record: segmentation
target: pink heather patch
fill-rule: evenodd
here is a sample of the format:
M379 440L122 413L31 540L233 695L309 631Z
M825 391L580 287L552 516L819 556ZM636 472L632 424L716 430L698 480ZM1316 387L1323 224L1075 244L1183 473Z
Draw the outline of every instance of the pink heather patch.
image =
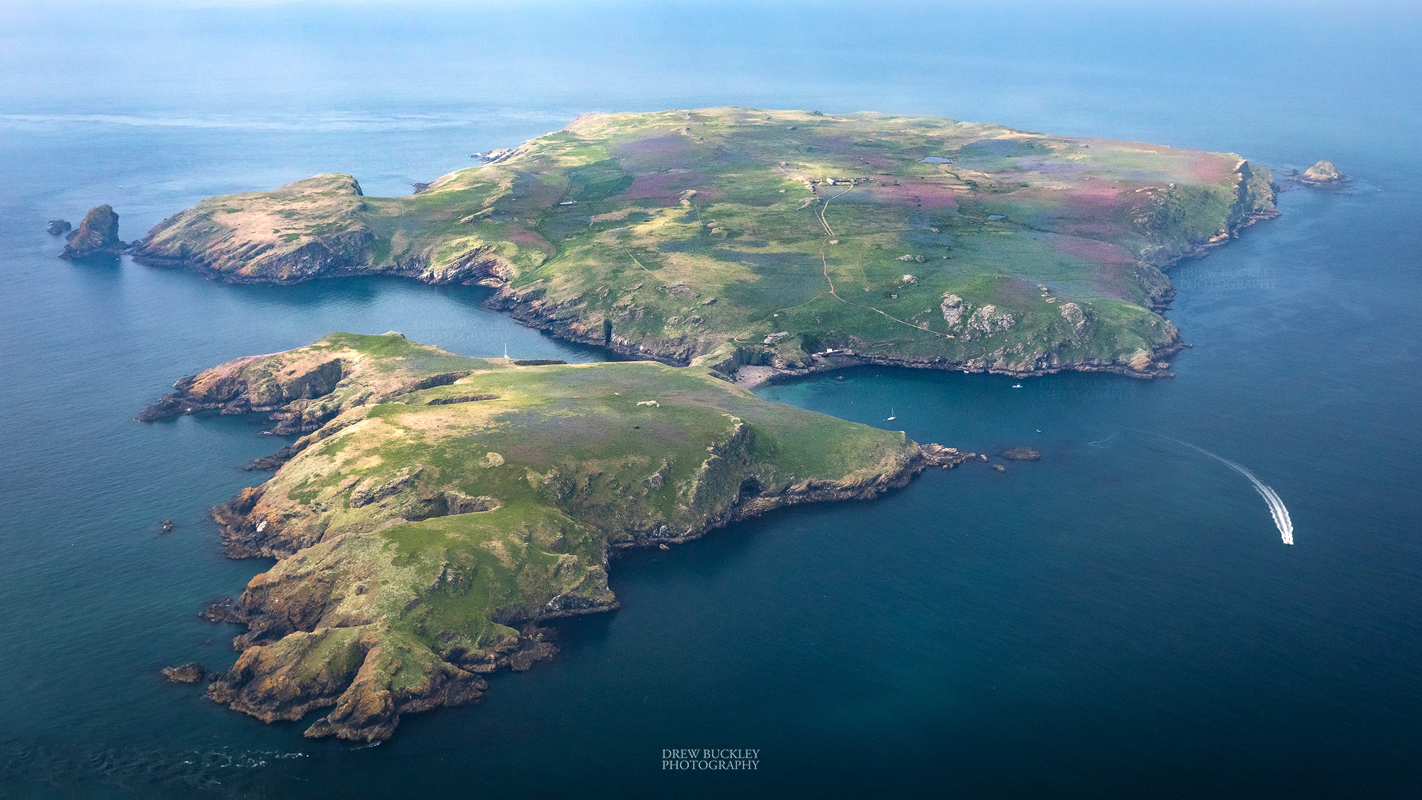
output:
M651 199L666 205L674 205L679 202L681 192L688 190L698 190L693 202L700 204L716 201L722 195L718 190L705 188L706 179L704 175L695 171L688 171L637 176L629 189L619 197L632 200Z
M514 242L519 244L538 245L542 247L550 247L549 243L539 234L526 228L516 227L512 227L507 229L503 232L505 237Z
M1196 153L1189 164L1190 174L1199 181L1213 183L1227 180L1232 173L1236 161L1229 157L1206 153Z
M1084 237L1092 239L1118 236L1122 234L1123 224L1112 221L1067 220L1059 221L1055 228L1056 232L1068 236Z
M1094 191L1074 191L1054 204L1050 214L1056 218L1055 229L1066 234L1118 234L1125 223L1125 216L1137 197L1132 193L1109 188L1103 185L1099 189L1091 187Z
M1092 238L1107 238L1120 235L1128 225L1129 210L1139 197L1131 192L1108 187L1103 182L1089 181L1074 185L1070 192L1030 189L1024 189L1014 193L1013 197L1019 199L1024 218L1064 235L1086 236Z
M1125 249L1110 242L1067 236L1058 236L1053 238L1053 243L1056 248L1066 254L1089 260L1098 264L1133 264L1136 259Z
M925 183L902 183L898 186L876 186L867 190L871 198L876 202L888 205L910 206L936 210L942 209L957 210L958 204L955 190L948 187Z
M684 166L691 157L692 143L688 137L678 134L673 134L646 138L622 144L613 149L614 154L631 158L634 162L643 165L665 164L669 166Z
M1111 186L1105 181L1082 181L1074 186L1061 201L1074 212L1083 212L1087 214L1094 214L1126 206L1134 195L1132 190L1123 190Z
M1132 301L1132 289L1134 285L1132 274L1136 261L1136 257L1120 246L1107 242L1067 236L1058 236L1053 239L1054 246L1061 252L1090 262L1095 265L1094 283L1096 290L1105 296Z

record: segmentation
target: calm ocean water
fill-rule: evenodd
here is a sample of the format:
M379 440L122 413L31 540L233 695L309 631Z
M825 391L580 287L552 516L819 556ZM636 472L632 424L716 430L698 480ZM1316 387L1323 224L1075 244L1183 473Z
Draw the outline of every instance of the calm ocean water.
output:
M0 797L182 797L597 796L1414 796L1422 782L1421 466L1417 457L1422 231L1419 13L1365 2L1341 11L1262 5L1007 5L849 6L566 6L336 10L321 5L191 10L138 5L0 13L0 440ZM1172 274L1181 292L1169 314L1191 343L1169 381L1067 375L1031 380L866 369L765 389L763 396L980 452L1023 443L1043 451L1042 462L932 473L879 502L795 509L730 528L695 544L619 558L611 578L623 610L560 625L563 656L522 675L497 675L482 705L407 717L393 741L371 749L303 739L304 725L263 725L159 679L157 668L190 660L225 668L236 629L197 620L203 602L238 590L269 562L224 560L205 509L264 477L237 468L280 447L256 419L200 417L142 426L132 416L178 378L235 356L299 346L333 330L403 333L464 354L597 360L603 354L554 341L481 307L482 290L354 279L295 287L227 287L178 271L66 264L43 224L112 202L127 240L206 195L271 187L321 171L353 172L369 194L390 194L469 163L468 155L559 128L581 112L725 105L930 113L1042 130L1237 152L1275 169L1332 159L1358 180L1343 192L1289 191L1280 218ZM663 748L759 748L755 773L664 773ZM1239 474L1169 439L1184 440L1246 465L1289 504L1297 545L1284 547L1261 499Z

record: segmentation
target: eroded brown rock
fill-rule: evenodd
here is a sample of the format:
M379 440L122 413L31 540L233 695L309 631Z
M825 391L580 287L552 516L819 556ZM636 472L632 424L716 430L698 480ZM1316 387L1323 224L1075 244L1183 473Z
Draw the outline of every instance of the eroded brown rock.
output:
M118 229L119 217L108 204L90 209L74 234L69 240L60 256L65 259L76 260L90 259L104 257L114 258L125 249L125 245L118 237ZM51 222L51 228L56 227Z

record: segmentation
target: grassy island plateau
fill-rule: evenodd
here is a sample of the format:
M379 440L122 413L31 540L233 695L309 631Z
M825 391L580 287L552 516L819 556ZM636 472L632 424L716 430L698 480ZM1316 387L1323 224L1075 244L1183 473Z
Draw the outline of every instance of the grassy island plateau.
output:
M370 742L390 737L402 714L476 700L487 686L481 675L507 666L518 671L556 652L538 621L617 608L607 582L610 550L687 541L724 524L795 503L875 497L929 466L951 467L977 456L822 414L765 401L704 367L678 368L650 361L577 365L462 357L391 334L380 336L334 334L298 350L235 360L186 379L141 417L148 420L205 410L270 413L279 430L306 434L271 460L275 476L214 510L228 555L277 557L277 565L252 579L236 603L208 608L205 617L248 625L234 643L242 656L208 686L209 697L266 721L298 720L317 708L334 706L306 734Z
M405 275L431 283L481 283L498 289L489 302L556 336L674 365L706 366L748 382L866 363L1028 375L1068 370L1109 371L1141 377L1168 374L1168 357L1182 346L1180 334L1161 314L1174 291L1162 268L1234 238L1245 225L1276 215L1273 176L1237 155L1095 139L1061 137L941 118L719 108L688 111L586 115L558 132L485 156L491 163L447 174L404 198L369 198L350 174L321 174L274 190L210 198L162 222L131 249L140 263L186 267L226 281L287 283L356 274Z

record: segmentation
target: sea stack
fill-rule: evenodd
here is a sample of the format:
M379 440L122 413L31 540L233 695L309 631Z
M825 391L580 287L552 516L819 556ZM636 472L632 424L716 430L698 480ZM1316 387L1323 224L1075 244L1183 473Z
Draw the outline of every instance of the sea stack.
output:
M90 209L60 256L66 259L86 259L101 256L116 257L126 246L118 238L118 223L119 217L108 204Z
M1339 171L1333 163L1325 160L1320 160L1298 177L1299 182L1316 187L1338 186L1349 181L1349 177Z

